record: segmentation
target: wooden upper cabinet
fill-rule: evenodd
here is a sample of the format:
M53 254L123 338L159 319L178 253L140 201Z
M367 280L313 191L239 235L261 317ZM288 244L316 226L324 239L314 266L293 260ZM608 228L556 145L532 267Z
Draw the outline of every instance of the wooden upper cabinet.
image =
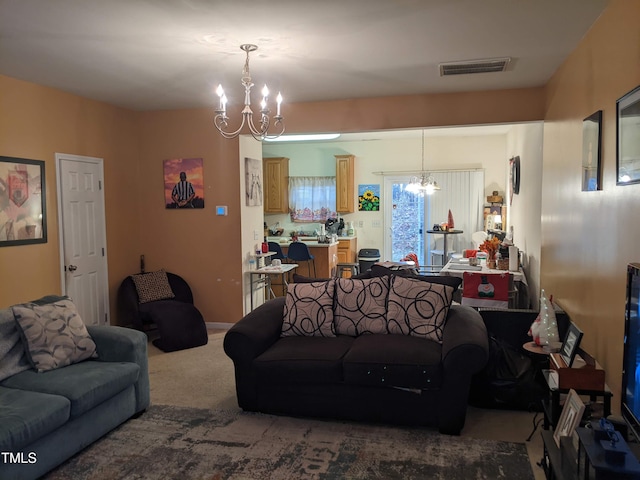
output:
M263 158L264 213L289 213L288 194L289 159L284 157L276 158Z
M354 212L354 167L355 159L354 155L335 155L336 161L336 211L339 213L350 213Z

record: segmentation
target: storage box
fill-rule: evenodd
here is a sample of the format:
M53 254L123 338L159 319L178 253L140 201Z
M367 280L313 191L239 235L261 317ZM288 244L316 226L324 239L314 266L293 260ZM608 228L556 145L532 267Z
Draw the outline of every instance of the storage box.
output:
M580 349L575 359L572 367L568 367L559 353L554 353L550 354L550 365L551 369L557 372L558 380L558 388L563 389L605 391L605 370L598 364L596 360L587 353Z

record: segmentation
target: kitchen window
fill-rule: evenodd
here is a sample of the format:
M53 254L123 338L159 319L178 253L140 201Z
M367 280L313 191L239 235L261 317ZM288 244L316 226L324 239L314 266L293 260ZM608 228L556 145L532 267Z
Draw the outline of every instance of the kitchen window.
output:
M320 222L324 223L328 218L337 218L336 205L336 177L315 177L289 177L289 204L291 220L294 222L303 222L307 223L316 222Z

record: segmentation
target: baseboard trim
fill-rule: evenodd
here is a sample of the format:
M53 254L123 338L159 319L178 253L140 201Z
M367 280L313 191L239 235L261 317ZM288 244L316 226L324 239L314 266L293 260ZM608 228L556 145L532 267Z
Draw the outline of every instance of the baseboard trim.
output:
M231 328L234 324L233 323L213 322L205 322L208 330L227 330Z

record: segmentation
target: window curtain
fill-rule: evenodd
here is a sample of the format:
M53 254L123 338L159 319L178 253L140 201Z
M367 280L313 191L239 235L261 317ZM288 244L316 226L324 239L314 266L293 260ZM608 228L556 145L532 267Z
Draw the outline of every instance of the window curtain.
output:
M336 207L336 177L289 177L289 204L291 220L294 222L320 222L324 223L328 218L337 218Z
M428 197L427 226L430 230L434 224L439 224L448 220L448 212L451 211L454 221L455 229L465 232L459 235L452 235L448 237L448 250L459 252L472 247L471 235L475 232L484 230L484 170L474 170L472 171L445 171L432 173L441 189ZM442 247L435 244L436 239L443 236L431 235L429 249Z

